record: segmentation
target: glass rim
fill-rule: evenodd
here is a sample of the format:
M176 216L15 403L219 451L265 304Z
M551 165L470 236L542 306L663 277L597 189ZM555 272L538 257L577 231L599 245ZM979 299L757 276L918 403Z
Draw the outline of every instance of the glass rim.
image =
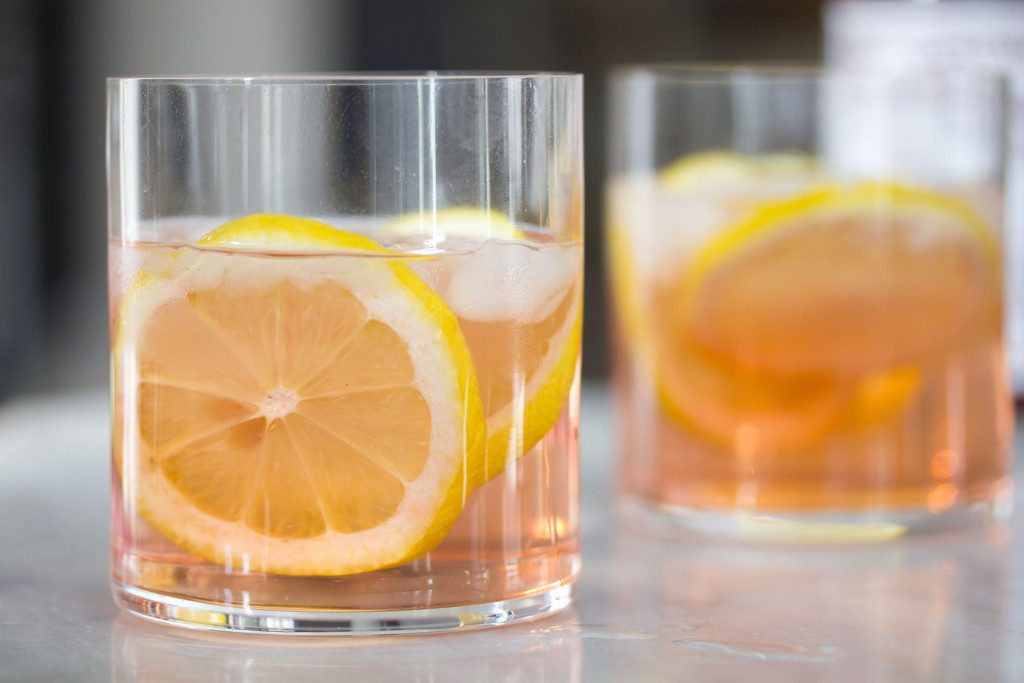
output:
M932 82L954 82L965 78L970 79L984 78L994 83L1008 83L1011 76L1007 69L988 65L927 66L923 65L890 66L870 65L855 67L841 67L831 66L819 61L799 61L729 62L672 61L628 63L613 65L607 75L614 80L643 76L659 81L684 85L721 85L739 82L764 83L792 83L818 81L845 80L865 82L887 82L925 78Z
M512 81L547 80L572 82L582 79L582 73L566 71L432 70L419 71L370 71L312 72L249 74L180 74L111 76L106 78L107 86L131 83L142 85L201 85L224 86L300 85L377 85L381 84L410 85L438 81Z

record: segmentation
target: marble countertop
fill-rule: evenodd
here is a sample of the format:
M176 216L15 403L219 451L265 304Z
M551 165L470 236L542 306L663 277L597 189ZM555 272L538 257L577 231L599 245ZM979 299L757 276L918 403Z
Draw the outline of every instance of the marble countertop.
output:
M0 405L0 681L374 681L668 681L673 680L1024 681L1024 524L1019 513L1009 525L912 537L881 544L834 546L765 546L644 530L617 513L612 501L612 425L608 393L602 385L590 385L583 390L582 501L584 572L572 609L548 619L510 627L435 636L400 636L374 639L314 638L206 634L152 624L116 611L107 584L107 402L102 390L23 398Z

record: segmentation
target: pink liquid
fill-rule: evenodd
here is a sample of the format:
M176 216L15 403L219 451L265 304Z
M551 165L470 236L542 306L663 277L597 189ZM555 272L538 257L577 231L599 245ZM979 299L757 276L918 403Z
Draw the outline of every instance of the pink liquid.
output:
M398 610L463 605L510 599L537 593L572 582L579 571L577 414L578 374L574 357L572 373L548 418L552 425L527 452L520 453L496 476L469 493L458 519L438 546L398 566L344 576L304 576L258 572L191 553L155 530L134 499L140 469L131 462L139 454L120 450L118 441L139 428L141 414L162 409L160 404L126 403L119 385L115 390L115 455L113 467L113 577L117 584L180 598L262 609ZM535 250L551 269L551 263L576 264L567 276L553 277L565 290L554 294L561 304L531 318L528 309L515 309L505 319L491 309L482 321L458 314L473 307L453 306L477 364L488 363L489 372L480 367L481 397L486 414L524 388L512 376L544 372L547 346L570 343L557 332L578 315L581 283L578 245L550 245ZM186 245L132 245L111 243L111 284L112 338L117 338L124 302L139 285L139 273L165 273L162 279L198 266L202 258L215 258L232 270L271 262L299 270L315 259L317 273L350 270L361 257L350 255L298 255L243 252L212 254ZM437 255L424 261L408 261L426 282L448 301L459 268L470 267L483 251L468 250ZM523 246L492 243L487 246L489 263L517 260L531 268L535 257ZM133 364L134 344L116 345L115 375ZM528 405L518 405L507 418L521 427ZM492 349L501 347L504 366L482 358ZM481 289L478 296L494 298L494 292Z

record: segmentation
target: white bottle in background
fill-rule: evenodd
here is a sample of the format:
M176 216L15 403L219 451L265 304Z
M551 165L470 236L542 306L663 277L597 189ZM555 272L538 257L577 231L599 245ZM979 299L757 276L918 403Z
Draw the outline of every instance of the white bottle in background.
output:
M825 48L827 62L833 67L862 69L877 66L888 68L935 68L978 67L1004 70L1011 78L1011 108L1006 186L1006 233L1007 342L1015 394L1024 395L1024 3L1007 0L950 0L946 1L874 0L834 0L827 8L825 16ZM865 156L870 146L845 145L852 155L863 153L860 158L842 158L844 165L863 166L871 161ZM946 158L959 158L963 165L982 162L968 154ZM871 137L871 130L860 130L859 135Z

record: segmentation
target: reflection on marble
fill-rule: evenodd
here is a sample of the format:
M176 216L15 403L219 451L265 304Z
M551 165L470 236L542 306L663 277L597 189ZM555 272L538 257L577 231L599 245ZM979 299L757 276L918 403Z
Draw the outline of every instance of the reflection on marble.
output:
M381 681L669 681L682 677L705 678L854 681L961 680L1012 681L1016 675L1005 647L1014 640L1005 616L1010 529L1004 526L906 539L896 543L836 546L777 546L713 540L675 532L665 535L641 519L612 515L606 528L607 552L588 562L576 609L549 619L502 629L436 636L371 639L290 638L209 634L169 628L123 615L114 623L111 652L115 681L155 680L275 681L368 680Z
M455 634L377 638L309 638L193 632L117 614L108 588L106 402L98 391L0 405L0 682L182 681L303 683L307 681L539 682L782 681L971 681L1024 682L1024 515L1018 514L1008 525L914 536L877 544L782 546L705 539L615 512L611 471L610 407L603 387L583 391L582 466L583 572L572 611L533 623Z
M124 614L117 618L110 637L113 680L121 683L202 680L247 683L262 681L314 682L323 681L369 681L377 683L396 681L470 681L477 682L508 681L574 683L581 681L581 654L578 623L572 611L532 624L528 623L500 629L500 633L483 631L433 636L400 636L372 638L294 637L207 633L167 627Z
M659 673L669 676L672 670L684 670L698 678L728 671L739 680L761 676L845 680L901 681L912 680L1015 680L1004 648L1016 638L1004 615L1008 587L1010 529L1006 526L913 537L890 543L846 545L759 545L728 540L712 540L676 530L666 535L643 519L621 515L613 526L611 548L602 561L587 564L587 579L600 585L600 605L581 603L580 611L614 615L619 628L639 626L658 634L653 658L662 664ZM629 673L617 670L614 679ZM1013 656L1019 660L1021 642Z

